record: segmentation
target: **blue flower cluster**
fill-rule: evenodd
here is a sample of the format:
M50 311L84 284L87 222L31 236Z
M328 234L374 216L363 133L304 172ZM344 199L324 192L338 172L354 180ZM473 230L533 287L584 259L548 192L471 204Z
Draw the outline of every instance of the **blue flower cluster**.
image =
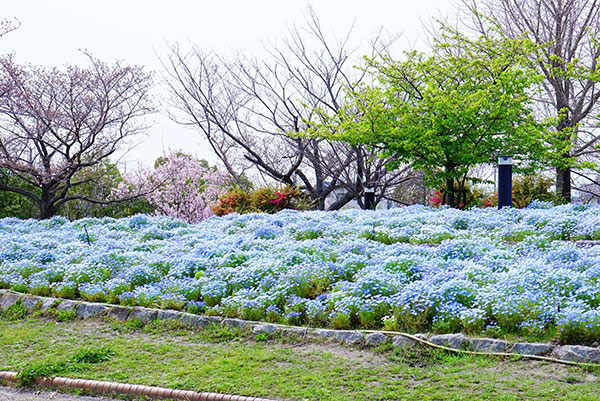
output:
M474 209L465 211L417 206L381 211L298 212L286 210L273 215L253 214L213 217L191 226L173 218L140 216L121 219L84 219L72 222L60 217L42 221L8 218L0 220L0 287L35 294L174 309L270 321L338 327L382 328L384 320L393 317L403 329L483 331L490 328L512 331L535 331L552 325L567 336L596 336L600 334L600 246L578 247L573 240L600 240L600 207L569 205L554 207L539 202L528 209Z

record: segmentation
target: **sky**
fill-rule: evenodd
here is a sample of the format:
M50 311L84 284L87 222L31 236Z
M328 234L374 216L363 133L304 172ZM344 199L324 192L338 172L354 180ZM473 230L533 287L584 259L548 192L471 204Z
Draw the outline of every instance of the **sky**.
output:
M155 71L159 80L162 73L160 58L166 56L169 43L194 44L204 50L226 55L234 51L260 56L264 54L264 45L284 39L290 27L303 25L307 7L312 5L328 34L339 37L345 36L352 27L352 43L366 42L381 28L393 35L400 35L396 47L403 50L426 48L427 35L424 27L430 27L434 18L453 18L459 6L459 0L322 0L310 3L305 0L162 0L23 0L15 1L3 0L1 18L17 18L21 26L0 40L0 53L14 53L17 62L51 66L61 66L67 64L85 64L85 57L80 50L89 51L97 58L107 62L121 60L128 64L144 65L148 71ZM217 161L197 131L173 123L163 111L151 116L152 127L146 136L139 138L139 145L120 158L122 167L140 163L149 166L158 157L170 149L182 150L213 162ZM161 100L169 95L159 84L154 90L154 95Z

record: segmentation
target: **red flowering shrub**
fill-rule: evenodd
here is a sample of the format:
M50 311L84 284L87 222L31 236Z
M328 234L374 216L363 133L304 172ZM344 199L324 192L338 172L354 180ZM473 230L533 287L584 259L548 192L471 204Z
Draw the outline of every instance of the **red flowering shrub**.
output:
M307 210L311 208L311 203L299 188L288 186L282 187L273 187L269 186L260 188L246 192L239 188L234 189L226 193L219 198L215 206L212 208L215 215L220 216L235 212L240 214L256 212L273 213L285 209Z

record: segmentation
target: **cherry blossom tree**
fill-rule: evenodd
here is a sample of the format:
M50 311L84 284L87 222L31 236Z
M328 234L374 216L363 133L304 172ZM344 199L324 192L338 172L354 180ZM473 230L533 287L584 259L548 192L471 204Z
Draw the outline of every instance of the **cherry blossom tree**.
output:
M0 20L0 37L4 36L4 35L17 29L20 25L20 21L19 21L15 19L2 19L4 20Z
M209 166L206 161L199 160L187 154L172 151L166 156L158 159L153 170L142 168L125 177L126 183L121 184L116 192L117 198L127 197L137 193L146 193L145 197L156 209L155 214L174 217L192 223L198 222L214 214L211 207L230 186L232 178L227 174Z
M140 118L152 111L149 93L152 83L151 76L138 66L124 66L117 62L109 64L88 55L89 67L67 66L62 69L16 64L12 56L0 57L0 172L10 173L12 182L0 175L0 190L13 192L29 199L39 207L39 216L43 219L51 217L57 213L62 205L69 201L80 200L96 203L116 202L103 199L93 199L75 190L91 181L89 177L77 173L100 164L124 146L130 144L130 140L145 129Z

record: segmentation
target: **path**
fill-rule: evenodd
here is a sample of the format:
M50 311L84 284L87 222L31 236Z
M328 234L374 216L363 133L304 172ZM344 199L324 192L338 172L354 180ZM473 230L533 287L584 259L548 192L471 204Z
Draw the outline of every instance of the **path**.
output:
M54 391L41 391L29 389L14 388L4 387L0 387L0 401L80 401L118 401L113 399L100 396L98 397L82 396L78 396L74 394L67 394Z

